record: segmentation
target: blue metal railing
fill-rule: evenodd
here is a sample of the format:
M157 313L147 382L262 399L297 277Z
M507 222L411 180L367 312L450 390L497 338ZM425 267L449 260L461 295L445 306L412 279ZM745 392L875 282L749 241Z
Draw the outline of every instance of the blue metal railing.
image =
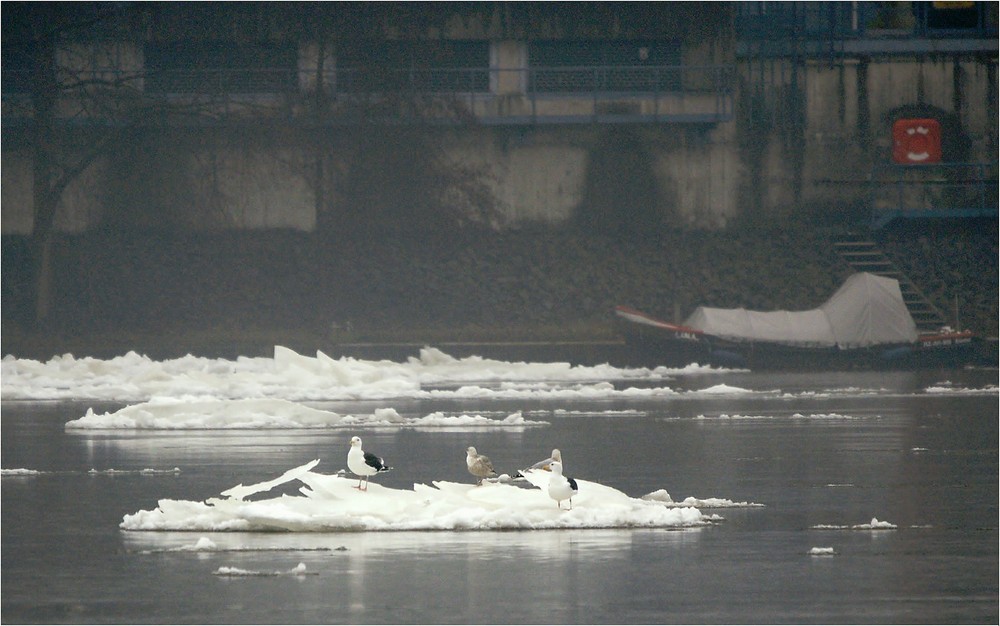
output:
M150 97L189 98L215 103L225 112L231 103L243 105L255 98L272 99L276 96L286 103L307 102L316 95L316 85L321 83L323 95L333 104L363 100L370 103L397 101L400 94L445 100L464 108L465 112L487 123L526 123L608 121L721 121L733 118L734 66L598 66L506 68L331 68L319 72L287 68L166 70L153 70L130 76L130 84ZM520 97L524 106L504 109L490 104ZM30 82L4 74L5 84L29 86ZM584 103L590 108L564 106L565 114L551 103ZM19 95L7 89L4 94L5 101ZM91 73L107 81L110 72ZM394 115L406 115L401 108Z
M737 2L738 16L736 23L737 37L742 40L800 40L853 39L870 37L965 38L985 38L997 36L997 6L991 2L975 2L968 6L955 6L947 8L936 8L932 2L812 2L793 1L789 2Z
M998 207L998 165L994 163L939 163L915 165L892 164L880 165L873 168L870 183L870 202L873 226L879 228L898 218L997 216Z

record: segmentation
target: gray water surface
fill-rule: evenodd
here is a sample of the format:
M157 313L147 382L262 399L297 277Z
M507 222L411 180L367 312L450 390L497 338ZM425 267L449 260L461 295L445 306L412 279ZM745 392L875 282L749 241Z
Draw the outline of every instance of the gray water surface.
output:
M720 383L748 389L784 391L783 395L595 401L402 401L390 404L402 412L521 410L552 425L518 430L398 429L304 431L64 432L64 422L94 411L115 411L119 404L2 402L2 468L29 468L45 474L2 478L2 622L14 623L998 623L998 406L996 394L927 394L924 389L941 381L973 389L996 384L996 370L904 373L725 374L677 380L675 387L703 388ZM375 480L396 489L434 480L465 481L464 448L476 444L503 472L545 457L552 447L561 447L571 474L620 489L636 497L663 488L676 500L690 496L756 503L764 507L702 509L723 519L711 526L689 530L635 529L494 532L284 533L126 532L118 527L124 515L155 508L159 499L205 500L235 485L267 480L316 457L323 460L316 470L328 474L345 467L349 438L356 433L397 468ZM215 574L223 566L259 572L286 572L304 563L306 575L225 577ZM881 531L815 528L866 524L874 517L898 527ZM176 551L205 537L227 551ZM89 469L135 471L150 468L180 472L89 474ZM352 403L316 405L349 414ZM834 556L810 556L813 547L834 548ZM828 394L828 390L851 388L859 392Z

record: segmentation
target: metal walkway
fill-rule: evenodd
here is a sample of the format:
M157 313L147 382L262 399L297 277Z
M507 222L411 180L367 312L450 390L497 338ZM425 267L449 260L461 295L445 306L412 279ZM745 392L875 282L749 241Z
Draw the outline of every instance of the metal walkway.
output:
M916 286L912 281L896 268L874 241L862 236L850 236L834 244L835 251L854 269L860 272L867 272L896 279L899 283L903 299L920 333L936 331L948 323L946 317Z

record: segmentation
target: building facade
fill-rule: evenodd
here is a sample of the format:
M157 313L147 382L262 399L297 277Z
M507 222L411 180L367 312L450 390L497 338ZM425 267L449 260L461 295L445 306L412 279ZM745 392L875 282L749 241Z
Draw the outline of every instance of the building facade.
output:
M997 4L983 2L496 3L83 3L16 3L3 13L2 233L30 234L37 228L39 194L58 193L53 226L67 233L113 227L340 229L365 225L446 228L463 223L502 228L578 223L601 230L639 231L651 227L716 228L799 219L876 222L912 214L995 214L997 169Z

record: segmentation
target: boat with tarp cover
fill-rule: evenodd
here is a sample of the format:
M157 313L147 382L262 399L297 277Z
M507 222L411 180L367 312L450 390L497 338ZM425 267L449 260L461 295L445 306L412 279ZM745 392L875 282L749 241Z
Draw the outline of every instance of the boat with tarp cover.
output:
M777 310L764 312L737 308L730 309L699 306L681 323L667 322L627 306L615 307L616 319L627 343L651 363L675 367L695 363L729 367L757 369L822 368L826 369L952 367L975 364L982 353L979 339L970 331L958 332L944 326L938 333L920 334L903 299L898 280L862 271L851 275L825 303L814 309L802 311Z

